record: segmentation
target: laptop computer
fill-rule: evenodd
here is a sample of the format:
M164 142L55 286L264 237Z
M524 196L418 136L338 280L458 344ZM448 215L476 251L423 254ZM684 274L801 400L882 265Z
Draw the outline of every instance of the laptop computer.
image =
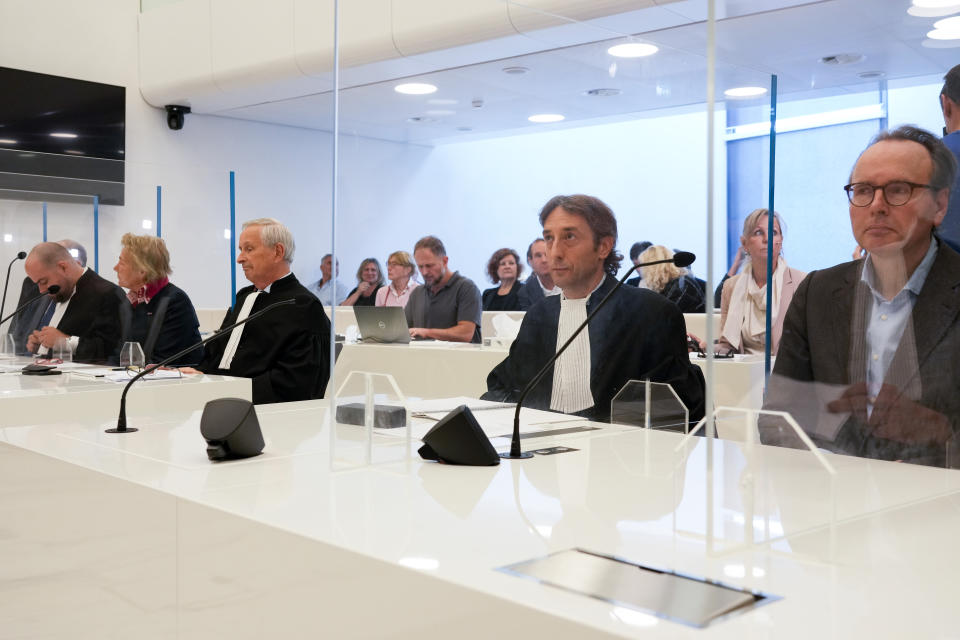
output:
M392 343L409 343L411 338L403 307L379 307L355 306L354 311L361 336L365 342Z

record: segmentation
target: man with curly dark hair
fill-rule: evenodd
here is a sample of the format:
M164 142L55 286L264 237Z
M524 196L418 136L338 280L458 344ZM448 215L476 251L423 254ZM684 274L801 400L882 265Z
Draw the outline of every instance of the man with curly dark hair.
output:
M552 374L545 375L526 398L525 406L581 415L596 420L609 420L611 400L630 379L669 383L690 411L690 421L698 420L704 414L704 382L701 370L688 359L684 318L676 305L650 290L622 286L555 363ZM507 359L492 370L487 379L488 389L484 399L516 401L521 390L616 285L615 277L622 257L616 250L617 224L610 207L593 196L574 195L553 197L539 213L554 283L562 289L562 295L548 297L529 309Z

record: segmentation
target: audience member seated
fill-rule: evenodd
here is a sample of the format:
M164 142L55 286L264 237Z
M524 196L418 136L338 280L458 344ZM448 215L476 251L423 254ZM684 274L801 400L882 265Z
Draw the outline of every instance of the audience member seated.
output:
M717 286L714 293L714 308L721 308L722 296L723 287L727 280L737 275L744 262L745 256L742 243L737 249L736 253L730 267Z
M221 329L242 320L276 302L294 300L296 304L280 306L250 322L233 329L230 336L209 342L205 347L203 359L197 369L183 368L186 373L208 373L251 378L253 403L260 404L322 398L329 377L330 323L319 300L299 282L290 269L295 250L294 237L283 224L273 218L260 218L244 223L239 239L239 255L237 260L251 284L237 292L236 303L226 314Z
M766 327L768 224L767 210L762 208L753 211L745 218L741 240L746 263L741 273L730 278L724 283L721 304L720 337L717 344L718 351L727 352L761 354L765 352ZM806 274L788 266L786 260L782 255L782 238L781 219L778 213L774 211L774 237L772 245L773 278L771 326L772 330L771 353L775 355L782 335L784 319L794 294Z
M519 291L518 298L520 310L526 311L537 302L545 297L560 294L560 288L555 285L551 275L549 259L547 255L546 244L542 238L537 238L528 246L527 257L527 262L533 272L527 279Z
M798 288L783 325L783 337L763 408L790 412L817 447L849 455L938 466L960 467L956 434L960 431L960 395L957 391L960 369L960 256L938 237L935 231L947 215L950 190L957 168L953 155L935 135L910 125L879 134L857 160L846 187L853 236L867 252L866 258L811 272ZM762 416L760 433L763 443L802 448L801 441L785 423L771 416Z
M74 361L93 363L105 363L118 353L122 334L120 310L125 298L122 290L86 267L82 267L63 245L48 242L36 245L27 257L24 267L28 276L37 286L39 291L46 291L52 284L61 287L57 293L47 296L48 303L41 317L27 338L26 350L42 357L49 357L54 346L63 341L70 347Z
M321 269L322 279L311 284L308 288L321 302L324 306L337 306L342 304L349 294L349 288L338 279L333 276L332 254L326 254L321 261ZM339 259L336 265L336 274L339 275Z
M519 261L519 256L513 249L502 248L492 255L487 265L487 273L492 282L500 286L485 290L482 295L482 305L484 311L521 311L518 295L523 284L518 280L523 268Z
M18 355L25 356L32 355L27 349L28 335L37 327L44 312L50 303L48 298L42 297L28 304L29 301L37 297L40 293L39 289L29 276L24 276L16 308L25 307L10 320L8 332L13 336ZM87 253L85 247L73 240L65 239L56 242L67 249L73 259L82 267L86 267L87 259Z
M704 380L700 368L688 360L684 319L677 306L650 290L622 286L611 298L526 398L525 406L581 415L596 420L609 420L611 399L631 379L669 383L688 408L691 424L704 415ZM585 195L555 196L543 208L540 215L554 282L562 289L562 295L548 297L528 310L507 358L488 374L486 399L516 403L522 390L612 289L622 256L616 252L617 225L612 211L599 199Z
M435 236L426 236L418 241L414 248L414 258L425 285L414 289L405 308L406 317L412 338L479 343L481 339L480 331L482 311L480 290L470 279L448 269L448 257L443 243Z
M139 342L148 362L159 362L191 346L200 342L199 324L194 307L186 293L168 280L171 271L169 254L163 239L153 236L127 233L121 238L122 248L115 268L119 285L128 290L127 294L132 310L129 329L123 341ZM198 364L203 354L202 346L170 364L178 366Z
M632 245L629 254L630 258L634 266L638 265L641 262L639 258L641 253L653 245L648 241L640 241L642 242L637 242ZM642 272L637 272L637 276L633 278L628 279L625 284L640 287L644 287Z
M660 294L676 304L683 313L705 313L704 290L698 280L693 277L687 269L679 267L671 263L641 267L644 287ZM673 251L661 245L653 245L642 252L639 257L638 263L672 259L674 255Z
M357 272L358 285L352 290L341 304L345 306L375 306L377 292L384 286L382 270L376 257L363 260Z
M418 285L415 279L416 268L411 257L407 252L401 250L391 253L387 261L388 276L390 284L379 289L376 294L376 306L394 306L405 307L412 292Z

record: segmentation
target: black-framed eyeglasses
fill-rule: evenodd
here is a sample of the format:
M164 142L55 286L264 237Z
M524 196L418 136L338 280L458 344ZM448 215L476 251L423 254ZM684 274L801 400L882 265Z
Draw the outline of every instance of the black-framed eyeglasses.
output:
M883 185L874 185L863 182L859 182L848 184L844 188L851 204L858 207L867 207L873 202L876 190L882 190L886 203L891 206L898 206L906 204L912 197L914 190L920 188L933 189L930 184L920 184L907 181L894 181Z

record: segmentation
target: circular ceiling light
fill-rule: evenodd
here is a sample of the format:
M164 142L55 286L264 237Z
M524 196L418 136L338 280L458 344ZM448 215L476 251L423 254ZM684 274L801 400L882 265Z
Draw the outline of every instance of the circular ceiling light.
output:
M565 116L558 114L536 114L528 117L528 121L536 123L553 123L565 120Z
M856 74L860 79L869 80L877 79L885 77L885 72L879 71L866 71Z
M503 72L510 75L521 75L527 73L530 69L524 66L509 66L502 69Z
M955 17L945 18L934 23L934 30L928 33L927 36L933 39L944 40L960 39L960 15Z
M462 132L469 132L474 131L472 127L465 126L461 126L456 128L457 131Z
M591 96L600 97L604 97L617 96L621 94L621 90L614 88L596 88L584 92L584 95Z
M943 8L955 5L957 4L957 0L913 0L912 3L913 6L926 9Z
M18 140L3 138L5 139L0 139L0 144L16 144Z
M767 93L767 88L756 86L745 86L743 87L737 87L728 89L724 91L724 95L730 98L749 98L761 96Z
M437 91L437 87L434 85L426 83L405 83L394 86L394 90L398 93L409 95L422 95L431 94Z
M54 132L49 134L51 137L71 139L74 139L78 137L76 133L60 132Z
M928 8L914 5L908 8L907 13L912 16L917 17L938 17L947 16L955 13L960 12L960 4L955 0L951 0L954 4L948 6Z
M612 46L608 48L607 53L615 57L626 58L636 58L649 56L658 52L659 48L653 44L632 42Z
M439 122L435 118L424 116L415 116L407 118L407 122L417 124L426 124Z

